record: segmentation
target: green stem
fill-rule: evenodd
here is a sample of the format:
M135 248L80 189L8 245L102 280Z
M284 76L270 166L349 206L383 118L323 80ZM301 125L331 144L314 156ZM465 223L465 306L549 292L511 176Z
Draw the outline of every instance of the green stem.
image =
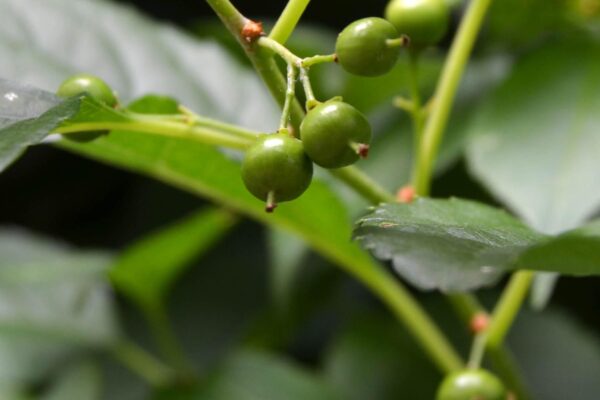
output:
M268 37L260 37L256 43L261 47L269 50L281 57L287 64L291 64L297 67L301 67L302 59L293 53L282 44Z
M417 167L414 172L413 182L416 192L420 195L425 196L429 194L430 184L432 177L434 164L453 103L458 86L476 38L492 0L471 0L470 4L451 47L447 61L444 66L441 77L434 94L435 104L424 128L422 142L418 153Z
M161 387L166 385L174 379L175 375L173 371L136 344L129 341L122 341L116 345L112 350L112 355L119 361L142 378L150 385L154 387Z
M408 290L399 282L393 279L388 272L381 268L366 269L358 268L353 271L355 276L383 300L397 317L400 321L404 321L406 327L419 342L425 351L442 372L448 373L462 369L464 364L443 334L412 296Z
M329 63L336 62L337 58L336 54L330 54L328 55L317 55L309 57L303 58L301 62L301 66L304 68L308 68L314 65L320 64L323 63Z
M289 122L291 105L295 98L296 74L296 69L292 64L288 64L287 69L287 85L286 98L284 104L279 126L280 131L286 130Z
M73 123L58 128L53 131L55 133L65 134L88 131L128 131L139 132L181 139L193 140L204 144L228 147L241 150L247 149L255 140L248 137L236 136L211 128L201 127L191 125L179 122L164 120L130 120L132 121L112 122L108 121L77 123ZM258 137L253 135L254 138Z
M486 333L481 333L476 335L473 341L469 358L467 365L468 368L473 369L478 369L480 366L485 352L486 340Z
M227 123L202 116L197 114L185 107L179 107L185 113L183 121L191 125L199 127L213 128L230 134L253 140L257 138L262 132L253 131L246 128L242 128L237 125ZM137 120L141 120L155 118L165 118L165 115L135 114Z
M350 187L357 193L370 202L374 204L385 202L390 203L396 201L395 197L375 182L367 175L363 172L355 167L350 166L342 168L330 170L330 173Z
M302 83L305 94L306 100L306 106L307 110L311 109L318 102L314 94L308 73L308 69L302 68L300 70L300 79Z
M269 37L274 40L284 45L287 40L288 40L300 19L306 8L310 2L310 0L289 0L287 5L278 19L271 31Z
M523 302L531 285L534 275L532 271L520 271L513 274L507 286L503 292L494 310L488 331L488 339L487 343L489 348L495 348L501 345Z
M418 71L418 65L419 57L417 52L409 52L409 75L411 102L410 112L413 125L413 175L417 173L418 167L418 154L421 148L423 131L423 118L422 105L420 93Z

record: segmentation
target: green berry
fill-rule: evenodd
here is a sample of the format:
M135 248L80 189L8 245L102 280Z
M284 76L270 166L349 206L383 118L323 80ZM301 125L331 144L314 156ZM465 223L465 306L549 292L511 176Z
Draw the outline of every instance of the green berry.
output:
M60 97L70 97L80 95L86 93L96 100L104 103L110 107L115 107L118 103L117 98L108 84L98 77L88 74L78 74L70 77L63 82L58 89L57 94Z
M449 375L445 378L438 390L436 400L506 400L507 396L507 392L501 381L495 376L486 370L480 369L473 369L456 372Z
M57 91L57 95L64 98L76 96L86 93L96 100L106 104L110 107L114 107L118 104L118 100L110 87L101 79L95 76L87 74L77 74L66 79L59 87ZM64 137L79 142L88 142L97 138L108 132L105 131L91 131L87 132L70 133Z
M327 168L339 168L352 164L358 160L359 156L366 157L371 136L371 130L370 125L365 116L355 108L348 104L338 100L333 100L320 104L309 111L300 126L300 134L306 154L318 165Z
M399 54L400 48L389 44L389 40L397 39L399 35L394 26L383 18L371 17L357 20L346 27L339 35L336 42L336 54L341 65L346 71L356 75L367 76L376 76L384 74L390 71L396 63Z
M449 8L445 0L391 0L388 4L385 10L385 18L393 24L399 33L407 35L411 41L411 46L418 48L437 43L444 36L448 29L450 16Z
M308 187L311 181L313 172L312 162L306 155L301 141L286 134L269 134L259 138L255 144L248 149L242 164L242 179L248 191L261 200L266 201L266 211L272 212L278 202L293 200L301 195Z

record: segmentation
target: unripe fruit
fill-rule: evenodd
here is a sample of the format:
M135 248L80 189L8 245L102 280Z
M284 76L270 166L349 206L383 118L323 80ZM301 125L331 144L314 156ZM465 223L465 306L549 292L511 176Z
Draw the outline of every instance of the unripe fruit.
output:
M384 19L374 17L357 20L346 27L339 35L336 42L336 54L341 65L346 71L356 75L367 76L376 76L384 74L390 71L398 59L400 48L394 45L390 45L388 41L399 38L398 32L392 24Z
M473 369L456 372L449 375L445 378L438 390L436 400L507 400L507 392L501 381L495 376L486 370L480 369Z
M300 196L308 187L311 181L313 172L312 162L306 155L301 141L286 134L269 134L259 138L255 144L248 149L242 164L242 179L248 191L258 198L266 202L266 211L271 212L276 206L277 202L292 200Z
M57 96L66 98L84 94L86 94L98 101L104 103L110 107L114 107L118 104L118 100L110 87L101 79L92 75L82 73L74 75L66 79L59 87L57 91ZM88 132L80 132L67 134L65 137L74 141L81 142L89 142L108 132L104 131L90 131Z
M450 15L449 8L445 0L391 0L388 4L385 10L385 18L392 23L400 34L408 35L412 47L419 48L434 44L441 40L447 31L449 23Z
M300 126L300 134L306 154L318 165L327 168L339 168L352 164L358 160L359 156L366 157L371 136L371 128L365 116L355 108L348 104L337 100L321 103L308 112Z

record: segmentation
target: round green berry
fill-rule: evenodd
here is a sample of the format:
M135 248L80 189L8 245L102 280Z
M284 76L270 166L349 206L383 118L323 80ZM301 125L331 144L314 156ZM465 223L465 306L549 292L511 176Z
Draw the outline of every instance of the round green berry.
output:
M398 33L394 26L385 19L373 17L357 20L346 27L339 35L336 42L336 54L341 65L346 71L356 75L367 76L376 76L384 74L390 71L397 61L400 49L398 46L392 45L388 42L398 38Z
M301 141L286 134L281 133L265 135L249 148L242 163L242 179L249 192L259 199L267 202L266 208L269 212L273 210L278 202L293 200L301 195L308 187L312 179L313 169L312 163L305 153L303 145Z
M109 85L101 79L95 76L87 74L77 74L66 79L59 87L57 91L57 95L64 98L76 96L86 93L96 100L106 104L110 107L114 107L119 103L116 97ZM88 142L97 138L108 132L106 131L87 131L67 134L65 137L74 141L81 142Z
M449 375L445 378L438 390L436 400L507 400L507 392L501 381L495 376L486 370L480 369L473 369L456 372Z
M108 84L98 77L88 74L81 73L67 78L59 87L57 94L60 97L70 97L80 95L86 93L96 100L106 104L110 107L113 107L117 105L118 101L114 93Z
M444 36L448 29L450 16L449 8L445 0L391 0L388 4L385 10L385 18L393 24L397 30L399 34L404 34L408 36L412 47L419 48L437 43Z
M300 126L300 134L306 154L318 165L327 168L339 168L352 164L358 160L359 156L366 157L371 137L371 127L365 116L353 106L338 100L334 100L320 104L309 111Z

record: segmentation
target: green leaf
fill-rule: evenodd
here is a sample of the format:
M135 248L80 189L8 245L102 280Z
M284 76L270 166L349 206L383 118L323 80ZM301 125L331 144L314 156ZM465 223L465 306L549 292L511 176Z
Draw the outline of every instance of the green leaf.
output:
M0 100L0 172L10 165L25 151L27 147L41 142L56 128L78 122L87 122L97 120L109 122L127 121L128 119L126 115L102 104L85 95L61 101L50 93L35 88L0 80L0 94L5 93Z
M111 260L105 253L77 251L65 245L13 229L2 229L0 233L0 301L3 305L0 315L0 386L5 382L20 383L40 379L73 352L90 347L103 347L111 344L118 335L110 296L107 290L104 274Z
M199 400L260 400L275 399L298 400L336 400L341 398L333 389L320 379L312 374L276 356L260 352L246 350L235 355L227 361L220 371L207 382L206 386L190 399Z
M528 269L559 272L563 274L572 275L600 275L600 219L574 230L569 231L554 238L532 247L522 254L518 259L517 266L524 269Z
M402 393L402 398L411 399L434 399L435 390L441 377L424 355L414 344L406 332L400 335L394 320L377 315L369 314L355 319L336 336L325 356L324 369L326 380L342 394L344 399L353 400L375 399L380 400L397 400Z
M518 63L509 77L477 112L475 120L468 131L474 136L467 153L470 168L475 177L499 199L534 228L545 233L557 233L577 227L596 212L600 206L600 134L600 115L597 111L600 107L600 44L587 40L571 40L547 45L529 55ZM542 306L550 296L554 280L545 277L535 283L533 295L537 306Z
M383 204L359 220L354 232L354 238L377 257L384 260L391 260L397 272L421 289L439 289L443 291L464 291L491 284L497 280L502 270L508 268L520 252L543 238L503 211L479 203L457 199L443 200L420 198L409 204Z
M86 400L99 400L101 393L101 381L100 372L95 364L91 362L80 362L70 366L60 374L58 378L40 400L65 400L69 399Z
M600 205L600 134L600 115L597 111L600 107L600 45L587 41L549 45L533 53L517 64L510 76L477 112L477 118L469 129L474 136L468 152L468 159L472 172L487 188L535 229L548 233L557 233L576 227L593 215Z
M76 98L64 102L37 114L38 110L30 111L27 104L17 108L20 114L14 113L0 100L0 173L16 160L25 150L29 146L40 143L48 134L51 131L60 125L63 121L77 113L79 108L79 102ZM55 103L44 103L41 108L47 105L51 107ZM21 96L21 93L14 95Z
M148 93L159 93L173 96L198 113L264 131L277 129L278 114L275 104L258 78L241 66L212 40L199 41L169 24L162 24L142 16L132 8L107 1L74 2L70 0L8 0L0 2L0 15L4 16L0 29L0 52L3 56L0 65L0 77L25 82L53 92L65 78L74 73L87 72L100 76L114 88L124 102Z
M208 209L197 213L153 234L146 236L129 247L119 258L111 270L111 277L115 286L122 292L129 296L143 307L150 310L162 304L168 291L177 277L183 273L185 267L196 257L206 251L226 233L234 225L235 217L226 211L215 209Z

